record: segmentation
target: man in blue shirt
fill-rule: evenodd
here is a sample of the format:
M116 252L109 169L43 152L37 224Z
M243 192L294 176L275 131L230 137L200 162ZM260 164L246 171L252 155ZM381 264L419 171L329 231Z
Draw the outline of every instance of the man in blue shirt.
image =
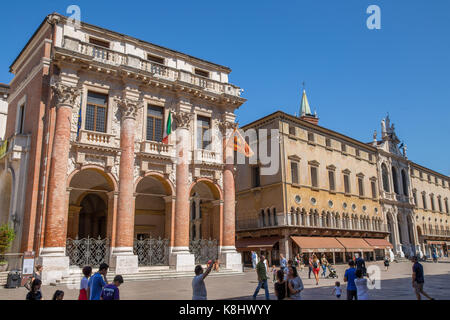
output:
M104 286L107 284L106 279L106 275L108 271L109 266L105 263L102 263L99 268L99 271L92 276L89 280L88 285L88 294L89 300L100 300L100 297Z
M357 300L357 289L355 284L356 274L355 264L353 260L349 260L349 266L350 268L345 271L344 280L344 282L347 282L347 300Z
M418 262L418 258L417 256L413 256L411 260L413 262L412 273L412 285L415 290L416 295L418 300L421 300L421 294L428 298L428 299L433 300L428 294L424 292L423 288L424 282L424 275L423 266Z

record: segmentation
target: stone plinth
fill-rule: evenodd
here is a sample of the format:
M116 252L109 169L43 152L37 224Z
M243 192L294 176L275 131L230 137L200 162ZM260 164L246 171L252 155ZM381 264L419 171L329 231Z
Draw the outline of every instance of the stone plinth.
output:
M115 269L115 274L119 275L126 274L135 274L139 272L138 261L138 256L133 254L133 247L123 247L119 248L113 248L110 264L110 267Z
M44 285L48 285L62 279L63 277L67 277L69 274L69 257L65 255L65 247L44 248L37 260L37 264L42 265L43 269L41 277L42 283Z
M225 268L234 271L239 271L239 272L243 271L242 257L240 253L237 252L234 246L229 246L231 247L222 247L220 251L219 261Z
M173 268L178 272L186 271L190 271L194 272L195 266L195 256L188 251L190 250L186 247L175 247L171 249L171 253L169 259L169 265Z

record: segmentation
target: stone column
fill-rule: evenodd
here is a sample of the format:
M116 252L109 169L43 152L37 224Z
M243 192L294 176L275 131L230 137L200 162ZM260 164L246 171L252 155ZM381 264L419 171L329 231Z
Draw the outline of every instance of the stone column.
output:
M190 129L192 118L192 114L186 112L180 111L173 115L176 123L176 136L177 140L176 151L177 155L176 172L176 191L174 232L174 240L169 263L178 271L192 271L195 264L195 256L189 252L189 225L190 221L189 217L190 209L189 180L190 144L191 140Z
M73 113L73 108L80 93L80 89L76 87L59 81L51 85L57 102L56 109L56 114L55 129L53 141L48 186L48 194L46 220L44 234L44 247L40 253L38 263L44 267L42 277L43 284L48 284L61 278L68 275L69 265L69 258L65 253L66 243L68 213L65 209L67 206L67 169L70 146L71 130L71 125Z
M227 147L228 140L236 127L235 123L224 117L219 126L222 132L223 140L223 159L224 163L223 178L223 226L221 226L223 231L223 242L221 248L219 248L221 262L225 265L225 268L237 271L242 271L242 255L236 251L235 242L235 232L236 228L235 223L235 210L236 206L235 193L234 164L234 148ZM268 218L270 222L270 216Z
M139 109L143 104L139 101L124 97L115 99L121 111L121 124L120 145L121 151L119 173L119 189L117 215L117 228L114 248L112 248L112 257L111 266L115 268L116 274L127 274L138 273L138 257L133 253L135 204L134 186L135 152L134 147L135 143L136 117Z
M399 228L400 228L397 217L398 213L393 215L393 220L394 241L395 243L393 244L395 248L396 252L396 254L402 257L404 257L405 256L403 251L402 248L402 244L400 240L400 232Z

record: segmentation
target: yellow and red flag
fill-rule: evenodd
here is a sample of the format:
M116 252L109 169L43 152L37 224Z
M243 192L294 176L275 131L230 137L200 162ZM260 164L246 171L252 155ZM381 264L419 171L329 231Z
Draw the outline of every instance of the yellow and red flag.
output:
M255 154L254 153L248 144L242 136L237 128L235 128L233 132L226 145L227 148L233 147L233 150L239 152L249 158L253 156Z

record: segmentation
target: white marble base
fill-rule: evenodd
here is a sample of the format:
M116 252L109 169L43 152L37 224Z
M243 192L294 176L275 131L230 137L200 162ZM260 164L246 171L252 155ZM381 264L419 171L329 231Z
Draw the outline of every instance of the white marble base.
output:
M139 272L138 261L138 256L133 254L133 247L118 247L116 248L112 248L112 252L110 262L110 267L115 269L115 275L131 274L135 274Z
M69 257L65 255L65 247L59 248L44 248L41 253L37 260L36 265L42 265L43 267L41 276L41 280L43 285L48 285L62 279L64 277L69 277Z
M185 247L174 247L171 249L171 253L169 257L169 264L172 268L173 266L177 272L181 272L190 271L194 274L195 264L195 256L189 252L189 248Z
M243 271L242 256L241 254L237 252L234 246L232 247L221 247L220 249L220 253L219 257L220 263L224 265L225 269L229 269L233 271L239 271L239 272Z

